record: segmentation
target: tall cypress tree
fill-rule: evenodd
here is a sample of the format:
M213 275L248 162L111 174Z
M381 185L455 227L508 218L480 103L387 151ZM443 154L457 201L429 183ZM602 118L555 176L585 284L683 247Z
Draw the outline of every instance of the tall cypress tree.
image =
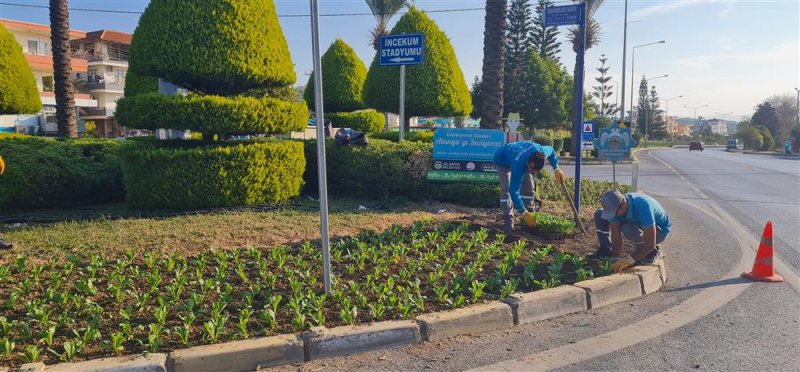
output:
M612 77L607 75L610 67L606 66L607 57L603 54L599 60L601 61L601 66L596 70L602 74L594 79L601 85L597 86L594 86L591 95L600 100L600 105L597 109L597 115L602 116L612 116L618 111L616 103L606 103L606 101L613 93L610 85L608 85Z
M531 36L532 29L531 16L531 9L529 4L529 0L512 0L508 14L508 30L506 44L506 57L504 79L504 110L506 114L510 112L519 112L522 103L520 95L519 79L520 71L529 58L532 49Z
M539 0L536 9L536 14L533 21L533 29L531 33L531 39L534 52L539 54L542 58L547 59L558 60L557 55L560 51L560 43L558 39L559 32L557 27L545 27L544 22L544 16L545 8L552 5L552 0Z
M652 86L651 89L649 99L650 110L648 112L648 118L647 131L650 135L650 138L657 139L662 139L668 136L665 119L663 116L663 110L660 109L660 104L658 95L655 86Z
M648 112L650 111L650 100L648 90L648 83L646 77L643 76L641 80L638 95L638 102L636 116L636 126L641 134L645 134L645 122L647 119Z

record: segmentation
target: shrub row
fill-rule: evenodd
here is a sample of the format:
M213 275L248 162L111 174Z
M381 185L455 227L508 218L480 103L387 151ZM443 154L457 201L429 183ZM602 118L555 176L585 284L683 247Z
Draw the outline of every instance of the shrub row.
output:
M58 140L20 135L0 135L0 152L6 163L6 173L0 177L0 210L24 208L41 208L71 206L122 200L124 196L119 158L117 154L120 143L113 140L88 139L72 140Z
M408 141L417 142L433 143L434 132L430 131L416 131L414 132L409 132L404 134L404 140ZM395 142L399 142L399 132L383 132L379 133L375 133L370 135L371 138L383 139Z
M120 100L117 107L116 116L120 123L126 127L146 129L171 128L224 135L258 133L280 133L303 130L307 123L308 111L304 104L299 102L288 102L272 98L205 96L190 95L185 97L177 95L169 96L150 93L125 98Z
M188 141L176 141L160 146L143 141L126 144L121 151L122 166L128 201L132 207L148 209L163 208L179 208L184 209L244 205L280 203L298 195L303 185L302 175L306 165L301 144L295 141L271 141L205 146Z
M325 114L325 118L331 120L334 127L341 128L349 128L367 133L372 133L379 132L384 129L385 123L385 118L383 113L380 113L374 110L369 109L350 112L345 112Z

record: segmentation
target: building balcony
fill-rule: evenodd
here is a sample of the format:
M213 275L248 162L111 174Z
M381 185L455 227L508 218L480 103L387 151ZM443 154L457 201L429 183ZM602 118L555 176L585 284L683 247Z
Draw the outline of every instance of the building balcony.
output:
M88 108L81 108L80 111L82 119L88 119L86 120L95 119L102 119L106 118L113 117L115 110L105 107L92 107Z
M109 82L102 79L94 81L89 81L85 83L83 88L88 91L107 90L120 91L124 91L124 83L110 82Z
M35 70L40 70L53 71L53 58L49 55L24 54L27 62L30 67ZM88 72L88 64L87 60L74 57L71 60L72 72Z

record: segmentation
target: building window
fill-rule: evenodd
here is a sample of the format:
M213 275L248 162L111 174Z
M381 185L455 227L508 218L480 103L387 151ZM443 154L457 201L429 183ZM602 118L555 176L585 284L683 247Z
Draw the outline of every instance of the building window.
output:
M28 40L28 52L29 54L46 56L49 55L48 50L48 43L46 42L35 40Z
M54 78L51 76L43 76L42 79L42 90L45 92L53 92L54 90Z

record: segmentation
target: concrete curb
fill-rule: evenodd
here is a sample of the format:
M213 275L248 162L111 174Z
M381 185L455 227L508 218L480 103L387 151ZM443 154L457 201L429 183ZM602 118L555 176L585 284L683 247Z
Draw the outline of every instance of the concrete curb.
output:
M65 363L49 366L43 371L66 372L100 371L115 372L167 372L166 364L167 358L167 354L159 353L155 353L145 356L141 355L137 355L109 358L105 358L73 363Z
M270 337L201 346L177 350L171 353L167 362L169 372L190 371L197 372L210 371L234 371L255 370L261 367L269 367L302 362L304 361L304 341L296 335L281 335Z
M528 293L517 293L512 295L505 300L511 307L513 312L515 325L531 323L563 315L588 310L588 298L587 293L584 289L569 285L564 285L558 287L546 290Z
M420 315L415 318L421 327L423 339L428 342L461 335L513 327L514 319L511 308L508 304L500 302L487 303L475 305L459 309Z
M415 321L385 321L367 325L345 326L329 329L321 327L304 335L305 347L305 357L306 361L366 352L381 349L387 349L420 343L421 339L420 327Z
M399 347L463 335L508 328L634 299L658 290L666 284L665 261L661 260L657 265L638 266L624 274L617 274L530 293L517 293L503 300L474 305L460 309L420 315L410 321L387 321L364 325L338 327L329 329L320 327L301 335L291 334L176 350L169 354L150 354L146 357L140 355L101 359L75 363L64 363L47 367L42 363L24 364L18 371L107 371L112 372L155 371L239 371L299 363L313 360Z
M642 287L640 283L639 277L633 274L612 274L612 275L575 283L575 286L586 290L589 296L589 309L597 308L628 300L642 296Z

